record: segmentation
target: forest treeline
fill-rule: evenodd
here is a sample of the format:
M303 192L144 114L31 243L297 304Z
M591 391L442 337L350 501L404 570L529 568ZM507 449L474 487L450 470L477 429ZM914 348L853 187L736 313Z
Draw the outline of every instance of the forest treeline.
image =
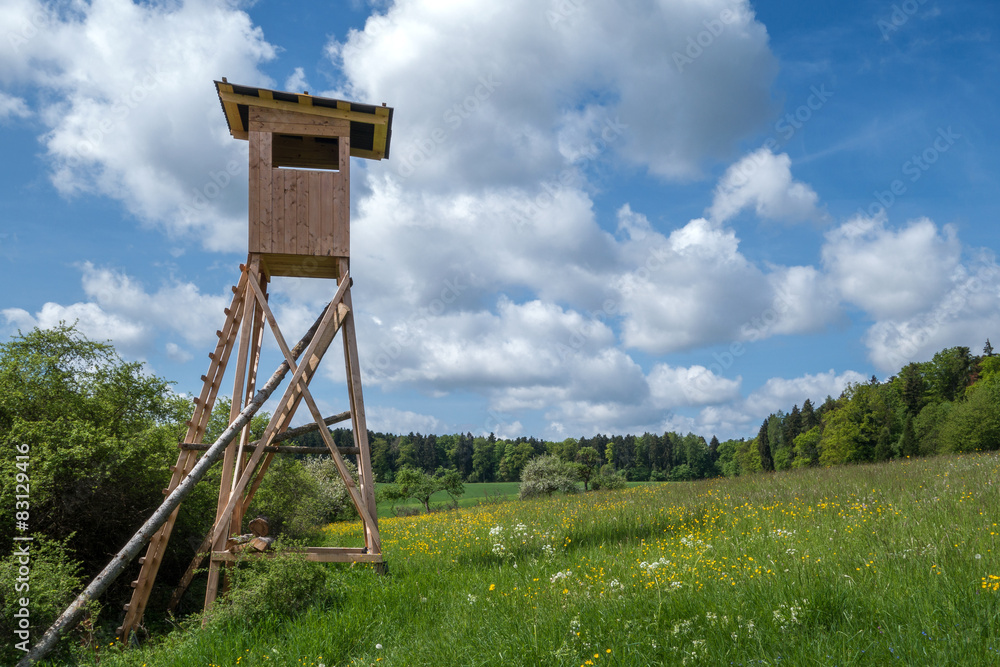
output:
M442 467L457 470L466 482L517 481L528 460L548 453L561 459L625 476L630 481L688 480L808 466L827 466L968 451L1000 449L1000 361L988 339L981 355L973 355L968 347L953 347L937 352L929 362L912 362L882 383L874 376L866 383L851 383L836 399L830 396L818 406L809 399L766 417L754 437L720 441L713 435L709 441L700 435L674 433L631 435L603 435L547 441L531 437L504 439L467 433L453 435L369 433L373 469L380 482L391 482L397 470L407 465L431 473ZM351 446L351 431L339 428L333 433L339 445ZM303 444L323 446L317 433L299 440Z

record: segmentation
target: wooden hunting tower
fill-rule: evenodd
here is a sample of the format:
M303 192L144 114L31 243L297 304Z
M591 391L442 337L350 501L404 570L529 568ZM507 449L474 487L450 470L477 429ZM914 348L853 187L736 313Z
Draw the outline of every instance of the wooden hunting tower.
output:
M243 534L244 516L275 453L330 454L336 464L364 526L365 547L309 548L305 555L310 560L325 562L368 562L384 569L378 528L350 287L350 156L379 160L388 157L393 109L313 96L231 84L225 79L214 83L232 136L249 142L249 214L247 263L240 266L241 274L214 352L190 421L166 493L172 493L192 470L201 451L209 449L202 441L232 351L237 351L230 424L254 398L264 325L270 329L292 375L261 439L251 442L248 425L225 447L216 519L170 602L171 610L177 604L204 558L209 558L209 575L205 600L206 609L217 598L221 565L236 560L236 554L267 550L267 539L232 539ZM280 276L336 279L336 292L319 319L307 348L290 350L268 305L267 287L271 278ZM327 348L342 328L349 410L324 419L308 387ZM125 639L139 626L177 514L176 508L149 543L118 637ZM320 432L325 448L283 447L276 444L309 427ZM354 447L337 448L326 426L347 419L352 420ZM297 408L304 401L316 426L287 430ZM359 480L355 485L341 455L355 454ZM249 523L254 536L261 537L260 523Z

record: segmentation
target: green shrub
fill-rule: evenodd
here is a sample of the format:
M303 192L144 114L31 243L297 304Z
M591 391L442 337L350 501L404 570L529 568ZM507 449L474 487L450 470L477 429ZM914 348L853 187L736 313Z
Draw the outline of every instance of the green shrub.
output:
M669 475L669 481L688 481L694 478L693 472L687 464L681 464L672 468Z
M227 570L230 581L229 592L205 612L209 623L226 625L239 624L252 625L268 619L293 617L313 605L332 605L339 599L332 569L325 564L307 561L305 555L297 550L302 548L302 543L278 539L272 547L276 555L272 557L248 557Z
M597 490L601 489L610 490L618 490L626 487L627 481L624 475L612 473L603 472L591 480L592 489Z
M30 633L26 647L32 647L45 631L75 598L82 586L81 563L72 559L65 540L57 541L37 535L32 542L17 542L14 552L0 560L0 635L7 638L0 647L0 663L13 664L24 655L24 651L18 649L16 645L25 639L16 632L26 630ZM95 622L100 606L93 601L88 610L91 623ZM77 640L79 630L63 638L62 644L64 648ZM20 619L22 598L27 600L27 619ZM27 556L18 554L21 548L28 548Z

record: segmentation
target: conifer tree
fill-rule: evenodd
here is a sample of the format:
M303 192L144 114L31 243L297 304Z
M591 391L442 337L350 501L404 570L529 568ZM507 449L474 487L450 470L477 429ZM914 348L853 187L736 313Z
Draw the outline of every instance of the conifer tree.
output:
M768 434L769 419L765 419L759 431L757 441L758 452L760 456L762 471L774 471L774 463L769 441Z

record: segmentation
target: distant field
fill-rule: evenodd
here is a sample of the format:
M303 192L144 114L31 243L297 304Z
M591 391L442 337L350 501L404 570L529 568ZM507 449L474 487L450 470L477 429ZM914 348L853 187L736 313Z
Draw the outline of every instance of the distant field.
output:
M195 618L181 631L156 630L153 644L119 652L115 646L81 658L79 665L146 667L275 667L565 665L569 666L728 665L997 665L1000 661L1000 458L994 453L831 468L693 482L636 485L629 488L526 501L517 500L379 521L388 577L363 566L305 564L291 576L280 570L244 605L248 613L268 608L304 574L311 583L296 587L296 601L319 589L321 602L202 628ZM323 530L330 546L362 545L360 522L331 524ZM516 484L468 485L465 502L516 493Z
M517 499L519 487L519 482L497 482L495 483L468 483L464 485L465 493L458 501L459 507L472 507L489 502L496 502ZM393 507L406 510L424 510L419 502L411 500L401 500L394 503L384 502L378 504L378 517L392 517L398 515L393 511ZM431 508L443 508L451 505L452 499L444 492L437 492L431 499Z

